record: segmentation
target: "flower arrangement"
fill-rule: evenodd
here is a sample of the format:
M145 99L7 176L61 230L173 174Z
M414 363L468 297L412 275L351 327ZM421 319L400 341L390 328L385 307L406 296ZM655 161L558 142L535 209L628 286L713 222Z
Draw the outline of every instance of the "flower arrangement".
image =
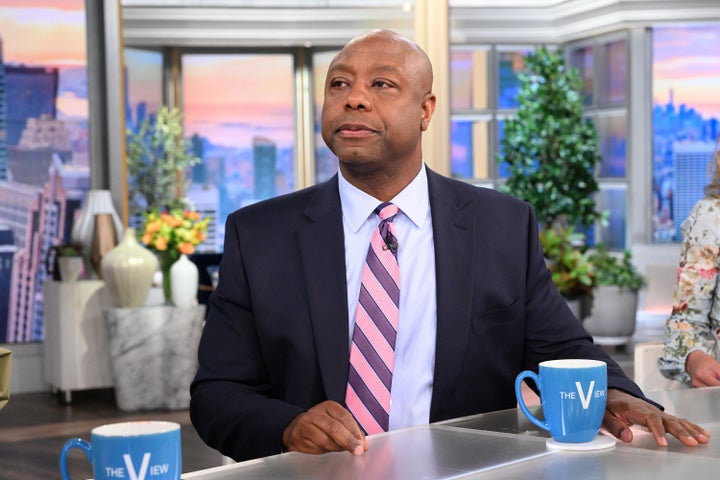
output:
M200 213L196 211L178 209L164 210L152 209L145 213L143 225L140 236L141 242L158 256L163 276L163 286L166 298L170 298L169 268L184 254L190 255L194 252L196 247L206 239L208 225L210 218L202 219Z

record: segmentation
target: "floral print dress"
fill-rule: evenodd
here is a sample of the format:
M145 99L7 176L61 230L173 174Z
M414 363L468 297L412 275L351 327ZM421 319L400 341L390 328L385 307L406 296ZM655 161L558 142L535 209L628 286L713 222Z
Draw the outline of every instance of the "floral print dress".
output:
M716 288L718 283L718 267L720 263L720 198L707 197L696 203L681 227L683 238L681 249L676 288L674 296L672 312L665 324L665 345L661 356L658 360L658 367L664 376L690 385L690 376L685 370L685 362L688 354L697 349L713 356L717 355L720 314L720 291Z

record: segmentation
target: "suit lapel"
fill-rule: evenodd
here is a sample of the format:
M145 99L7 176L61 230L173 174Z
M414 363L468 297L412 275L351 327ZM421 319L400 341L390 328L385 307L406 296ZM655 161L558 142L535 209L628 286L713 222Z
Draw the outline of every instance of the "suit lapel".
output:
M459 189L452 188L449 182L438 174L428 170L428 178L435 250L437 288L437 331L433 394L430 416L431 422L442 408L437 399L450 398L457 386L456 381L462 365L467 339L470 334L473 286L476 281L472 267L476 262L474 257L478 254L476 242L476 223L474 217L464 208L468 202Z
M304 213L312 221L299 231L300 252L303 263L308 296L308 301L319 367L327 399L344 402L348 365L348 344L347 291L345 269L344 239L337 176L320 186Z

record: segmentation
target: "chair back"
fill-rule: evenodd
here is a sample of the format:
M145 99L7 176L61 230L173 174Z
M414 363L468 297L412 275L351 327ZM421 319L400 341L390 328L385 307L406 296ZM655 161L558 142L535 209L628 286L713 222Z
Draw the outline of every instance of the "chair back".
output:
M10 388L12 368L12 352L6 348L0 347L0 410L8 403L10 394Z
M665 378L659 370L657 364L657 360L661 354L664 345L662 341L657 341L653 342L645 342L637 343L634 348L634 380L643 392L647 392L688 388L683 383Z

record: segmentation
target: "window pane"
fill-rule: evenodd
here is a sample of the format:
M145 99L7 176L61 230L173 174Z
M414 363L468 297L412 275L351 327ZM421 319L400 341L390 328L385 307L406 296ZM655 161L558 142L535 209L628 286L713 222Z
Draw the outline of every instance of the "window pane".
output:
M327 71L330 63L338 51L330 52L318 52L313 54L313 79L314 105L315 113L314 117L315 125L316 174L316 182L321 182L328 179L337 172L338 164L337 158L330 150L324 142L321 135L321 117L324 95L324 88Z
M451 141L452 145L451 172L453 177L468 179L485 179L490 177L488 134L488 121L452 121L451 126Z
M620 250L625 249L626 215L626 191L627 187L624 185L614 185L610 186L601 186L598 201L598 208L602 211L609 211L609 217L608 225L600 228L600 240L604 245L610 249Z
M488 77L487 68L488 51L484 49L477 50L451 50L450 67L451 109L484 109L488 108L487 95L487 81Z
M518 106L516 97L519 92L521 84L519 74L525 69L525 61L524 56L532 50L515 51L513 52L505 51L498 52L498 108L514 108Z
M599 173L600 177L626 177L626 118L624 114L619 115L607 115L599 116L595 121L599 137L599 146L602 159Z
M497 123L498 129L497 128L498 136L498 141L497 146L498 155L502 158L503 151L502 141L504 137L504 121L499 119ZM509 175L508 164L504 161L498 164L498 178L507 178Z
M720 83L720 64L717 60L717 46L720 41L720 24L716 24L691 27L662 27L653 29L653 133L654 139L653 166L654 206L653 215L654 227L653 238L657 241L681 241L680 225L687 215L692 204L702 197L704 185L709 182L708 167L714 151L720 117L720 103L716 88Z
M578 70L580 78L583 80L583 85L584 105L591 105L593 102L593 46L585 46L571 49L569 53L569 62L570 66Z
M126 48L124 53L126 88L126 127L136 130L142 121L149 115L158 111L163 102L163 54L159 52Z
M624 102L626 98L627 63L626 58L626 42L623 40L602 44L599 48L601 49L600 56L603 60L600 66L598 74L598 103L602 104L609 103L617 103Z
M186 131L195 146L195 152L202 160L202 164L193 169L188 196L199 208L217 219L218 234L214 242L215 249L220 252L224 235L224 224L228 214L241 207L263 199L290 192L294 189L294 75L293 58L291 54L233 55L184 54L181 59L182 65L183 105Z

